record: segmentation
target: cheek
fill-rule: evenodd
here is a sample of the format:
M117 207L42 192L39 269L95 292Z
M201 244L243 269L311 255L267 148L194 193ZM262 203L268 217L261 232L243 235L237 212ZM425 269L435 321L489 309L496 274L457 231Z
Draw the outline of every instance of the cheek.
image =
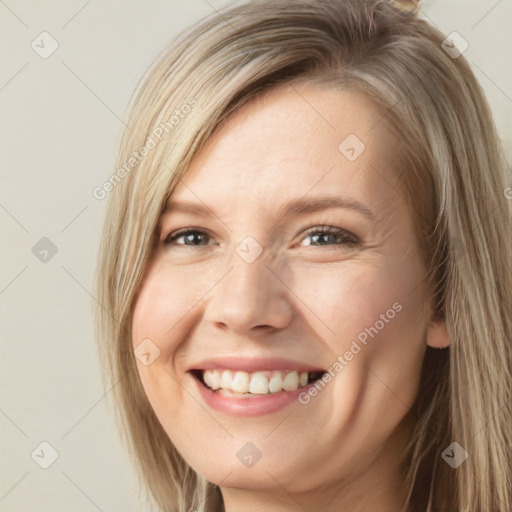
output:
M386 400L393 399L395 393L403 404L411 405L417 392L425 346L424 336L426 325L422 314L424 306L424 287L420 285L423 269L414 259L404 260L393 258L385 262L381 259L373 263L368 261L322 270L301 273L293 289L310 311L311 321L317 328L331 354L332 364L340 356L344 356L348 367L342 371L346 376L354 374L360 382L367 379L375 385L371 393ZM339 385L348 383L343 379L336 379ZM381 407L376 400L376 411Z
M132 344L135 354L149 352L152 360L150 364L145 364L144 358L136 359L137 369L145 392L159 420L165 422L165 416L180 406L182 399L175 377L173 367L170 363L179 345L179 333L183 330L187 320L187 314L196 302L195 293L186 292L191 289L189 284L188 288L178 272L167 269L157 262L149 270L144 281L134 308L132 323ZM175 397L169 405L168 395ZM139 347L145 347L143 352Z
M211 415L207 414L198 401L192 398L193 389L182 382L182 377L175 374L175 368L172 362L187 332L196 320L193 309L207 290L199 289L202 285L193 278L192 272L182 272L160 265L153 268L148 274L135 305L133 317L133 344L135 348L142 340L149 338L159 347L160 355L151 365L146 366L137 361L137 368L144 391L156 416L172 442L193 468L213 481L218 477L218 473L208 473L218 467L218 447L222 446L231 453L235 453L240 448ZM207 439L204 432L208 432Z
M163 350L163 345L157 341L164 339L164 333L172 327L172 319L169 313L175 310L177 298L168 293L169 289L167 285L165 276L156 273L148 275L140 292L134 309L133 318L133 341L134 347L144 339L149 338L159 345L160 350Z
M318 327L318 332L325 334L325 340L342 340L346 342L359 337L364 343L365 335L369 338L376 337L375 328L381 335L385 332L416 331L421 327L423 304L423 287L419 285L422 278L422 269L413 262L400 265L392 261L386 262L376 261L354 262L336 267L312 269L295 273L293 287L294 291L311 315L311 323ZM393 336L399 341L400 336Z
M168 362L172 358L181 338L181 335L191 322L194 314L194 308L212 285L209 284L209 280L203 271L199 280L197 277L198 273L195 269L180 270L157 261L148 273L141 289L133 314L133 341L134 347L144 339L149 338L158 345L160 352L160 360Z
M304 277L297 280L294 290L313 313L307 313L318 330L331 354L331 368L336 375L332 382L335 396L343 397L323 418L328 417L333 432L340 428L340 418L345 418L347 426L351 422L353 427L349 435L355 447L363 445L373 449L391 433L413 403L418 391L425 348L424 337L426 326L421 314L423 309L423 287L418 285L422 276L422 268L413 261L401 262L379 260L372 264L368 262L315 272L301 273Z

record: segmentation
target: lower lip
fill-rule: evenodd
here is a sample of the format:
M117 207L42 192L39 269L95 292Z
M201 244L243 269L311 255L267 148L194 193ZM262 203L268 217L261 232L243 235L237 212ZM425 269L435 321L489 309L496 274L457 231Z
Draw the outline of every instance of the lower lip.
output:
M259 416L273 413L284 408L293 402L298 400L299 394L307 390L308 386L299 388L293 391L282 391L275 393L247 398L237 398L224 396L205 387L196 377L190 376L195 381L204 400L212 409L235 416L242 416L246 417L255 416Z

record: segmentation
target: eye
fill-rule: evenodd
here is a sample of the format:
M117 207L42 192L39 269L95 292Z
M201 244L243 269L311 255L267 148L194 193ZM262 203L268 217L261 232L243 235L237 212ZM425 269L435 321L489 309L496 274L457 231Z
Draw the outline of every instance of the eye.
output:
M169 234L164 241L164 245L174 245L195 246L208 245L208 241L206 244L200 244L201 240L209 239L209 235L203 231L195 229L189 228L188 229ZM184 238L184 243L177 243L178 240Z
M343 245L355 246L359 244L358 238L354 235L343 229L331 226L316 226L309 230L304 239L310 238L309 242L304 244L308 246L320 246Z
M306 233L304 239L311 239L303 245L310 246L323 246L342 245L355 246L359 244L358 238L354 235L343 229L330 226L315 226ZM164 245L192 246L190 247L208 246L210 237L208 233L199 229L187 228L187 229L169 234L164 241ZM184 242L177 242L182 238Z

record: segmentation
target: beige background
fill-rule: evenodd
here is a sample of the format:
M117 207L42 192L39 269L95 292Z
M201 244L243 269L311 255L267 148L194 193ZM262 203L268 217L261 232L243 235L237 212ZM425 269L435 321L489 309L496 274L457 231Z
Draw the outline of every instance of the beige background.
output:
M135 84L154 58L178 31L226 3L214 0L129 1L125 0L41 1L0 0L0 28L2 51L0 55L1 163L0 225L2 232L3 257L0 272L0 297L2 340L0 418L2 444L0 490L0 511L135 511L152 509L139 495L140 490L108 413L109 397L101 387L91 325L91 287L105 202L94 198L91 191L111 174L116 143L122 125L120 121ZM457 31L469 42L468 57L490 101L509 158L512 162L512 77L510 53L512 49L512 0L426 0L422 7L424 15L446 33ZM60 46L47 60L40 57L30 45L42 31L48 31ZM49 238L58 250L46 263L39 260L31 249L43 237ZM47 470L39 466L51 462L51 448L39 444L46 440L60 455Z

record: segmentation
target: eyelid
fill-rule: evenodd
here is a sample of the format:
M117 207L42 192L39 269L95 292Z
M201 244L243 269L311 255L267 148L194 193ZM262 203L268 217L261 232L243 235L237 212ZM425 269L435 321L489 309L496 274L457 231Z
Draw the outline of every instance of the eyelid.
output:
M306 225L299 229L300 232L305 231L305 236L318 231L320 232L323 231L331 233L340 233L344 234L353 239L359 241L359 237L352 232L345 228L337 226L333 226L327 223L321 224L316 223L312 225Z
M343 239L343 241L339 243L328 244L316 246L310 243L306 245L308 246L330 248L335 249L340 246L349 247L354 247L362 244L361 239L353 233L344 228L327 224L322 225L316 224L309 228L305 228L306 230L299 241L299 245L309 236L311 236L316 233L321 233L334 235Z

